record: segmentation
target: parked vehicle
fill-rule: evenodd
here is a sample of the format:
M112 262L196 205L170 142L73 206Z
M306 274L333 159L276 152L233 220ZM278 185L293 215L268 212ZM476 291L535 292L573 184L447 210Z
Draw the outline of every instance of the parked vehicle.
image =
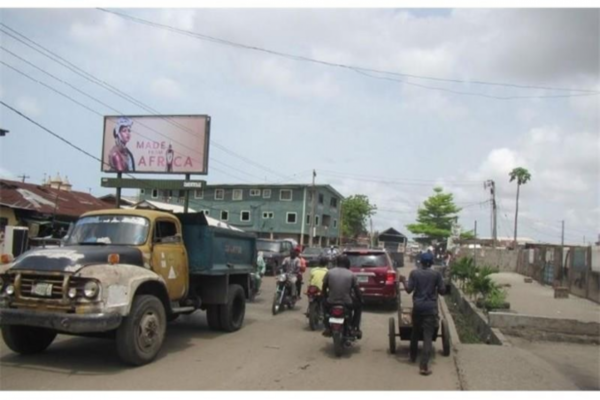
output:
M3 339L10 349L23 355L43 352L53 341L58 333L88 336L115 337L118 356L128 364L141 365L153 361L163 344L167 321L200 309L207 311L207 318L210 329L231 332L240 329L244 321L246 300L250 293L250 276L256 257L255 236L241 231L209 226L203 213L178 215L148 210L116 210L87 212L76 223L63 248L30 250L9 264L0 266L0 318Z
M286 306L290 309L294 308L298 298L297 294L293 296L292 287L296 285L297 279L297 275L293 274L282 273L277 276L276 287L276 291L273 298L272 309L272 314L275 315L281 311Z
M335 305L331 307L330 314L328 317L332 335L335 355L339 358L343 353L345 348L349 348L353 342L362 338L357 336L351 325L351 310L342 305Z
M395 309L398 307L398 297L399 289L397 273L392 261L386 251L382 249L353 249L343 251L350 261L350 270L356 275L359 286L366 301L372 301L385 302Z
M307 311L306 315L309 321L309 326L312 331L315 331L323 321L323 309L322 304L323 300L321 290L316 286L310 285L307 290L306 294L309 302Z
M303 251L299 256L305 259L308 267L318 266L320 257L324 253L325 249L318 247L306 247Z
M289 256L292 249L292 243L288 240L279 240L257 239L256 242L257 251L262 251L266 266L266 274L276 275L283 262L284 259Z

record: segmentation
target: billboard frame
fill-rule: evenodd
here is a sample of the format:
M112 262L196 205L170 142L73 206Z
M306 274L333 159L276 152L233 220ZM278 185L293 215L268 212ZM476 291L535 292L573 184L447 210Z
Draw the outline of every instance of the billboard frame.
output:
M102 147L100 173L133 174L146 174L169 175L208 175L209 148L210 138L211 117L206 114L180 114L158 115L128 115L123 114L119 115L103 115L103 122ZM105 162L104 157L106 134L106 126L107 118L120 118L118 117L139 118L152 117L165 119L175 117L206 117L205 130L205 142L204 151L205 157L203 165L204 172L167 172L139 171L128 172L110 171L106 171L103 169Z

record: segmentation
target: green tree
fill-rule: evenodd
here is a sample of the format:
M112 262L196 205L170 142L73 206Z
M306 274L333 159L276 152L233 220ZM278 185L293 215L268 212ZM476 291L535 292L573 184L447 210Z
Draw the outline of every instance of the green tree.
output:
M473 230L468 231L462 232L461 231L460 238L462 240L469 240L476 239L476 237Z
M408 230L412 233L417 235L421 235L421 241L430 243L434 240L443 240L448 238L451 234L452 223L458 219L458 213L462 210L454 204L453 194L449 193L443 193L441 186L434 188L435 194L429 197L418 210L417 223L407 225Z
M525 184L531 179L531 175L527 169L521 167L517 167L512 170L509 174L510 178L510 182L516 180L517 182L516 207L515 215L514 236L514 243L515 249L517 246L517 230L518 216L519 204L520 186Z
M342 202L342 236L356 238L362 233L367 231L367 224L368 218L374 214L377 208L375 204L370 204L368 197L365 195L358 194L349 197Z

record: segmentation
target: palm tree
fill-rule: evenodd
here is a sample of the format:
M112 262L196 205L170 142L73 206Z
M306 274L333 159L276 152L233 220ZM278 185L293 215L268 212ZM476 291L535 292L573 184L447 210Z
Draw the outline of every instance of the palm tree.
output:
M512 170L509 174L510 178L510 182L516 179L517 181L516 209L515 214L514 239L514 247L517 248L517 222L518 218L519 202L520 186L525 184L531 179L531 175L527 169L521 167L517 167Z

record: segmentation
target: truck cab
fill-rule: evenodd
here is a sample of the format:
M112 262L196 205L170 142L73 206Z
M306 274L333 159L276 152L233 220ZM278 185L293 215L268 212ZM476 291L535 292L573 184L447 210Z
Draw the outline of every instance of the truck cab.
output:
M250 278L255 258L255 239L253 235L210 226L203 214L175 214L146 210L101 210L84 214L75 224L63 248L30 250L9 264L0 266L0 322L3 338L8 347L17 353L30 354L45 350L59 333L82 335L104 335L116 338L118 354L122 360L134 366L153 361L162 345L166 330L166 322L184 313L190 313L199 309L206 310L210 327L215 330L234 331L241 328L250 287Z

